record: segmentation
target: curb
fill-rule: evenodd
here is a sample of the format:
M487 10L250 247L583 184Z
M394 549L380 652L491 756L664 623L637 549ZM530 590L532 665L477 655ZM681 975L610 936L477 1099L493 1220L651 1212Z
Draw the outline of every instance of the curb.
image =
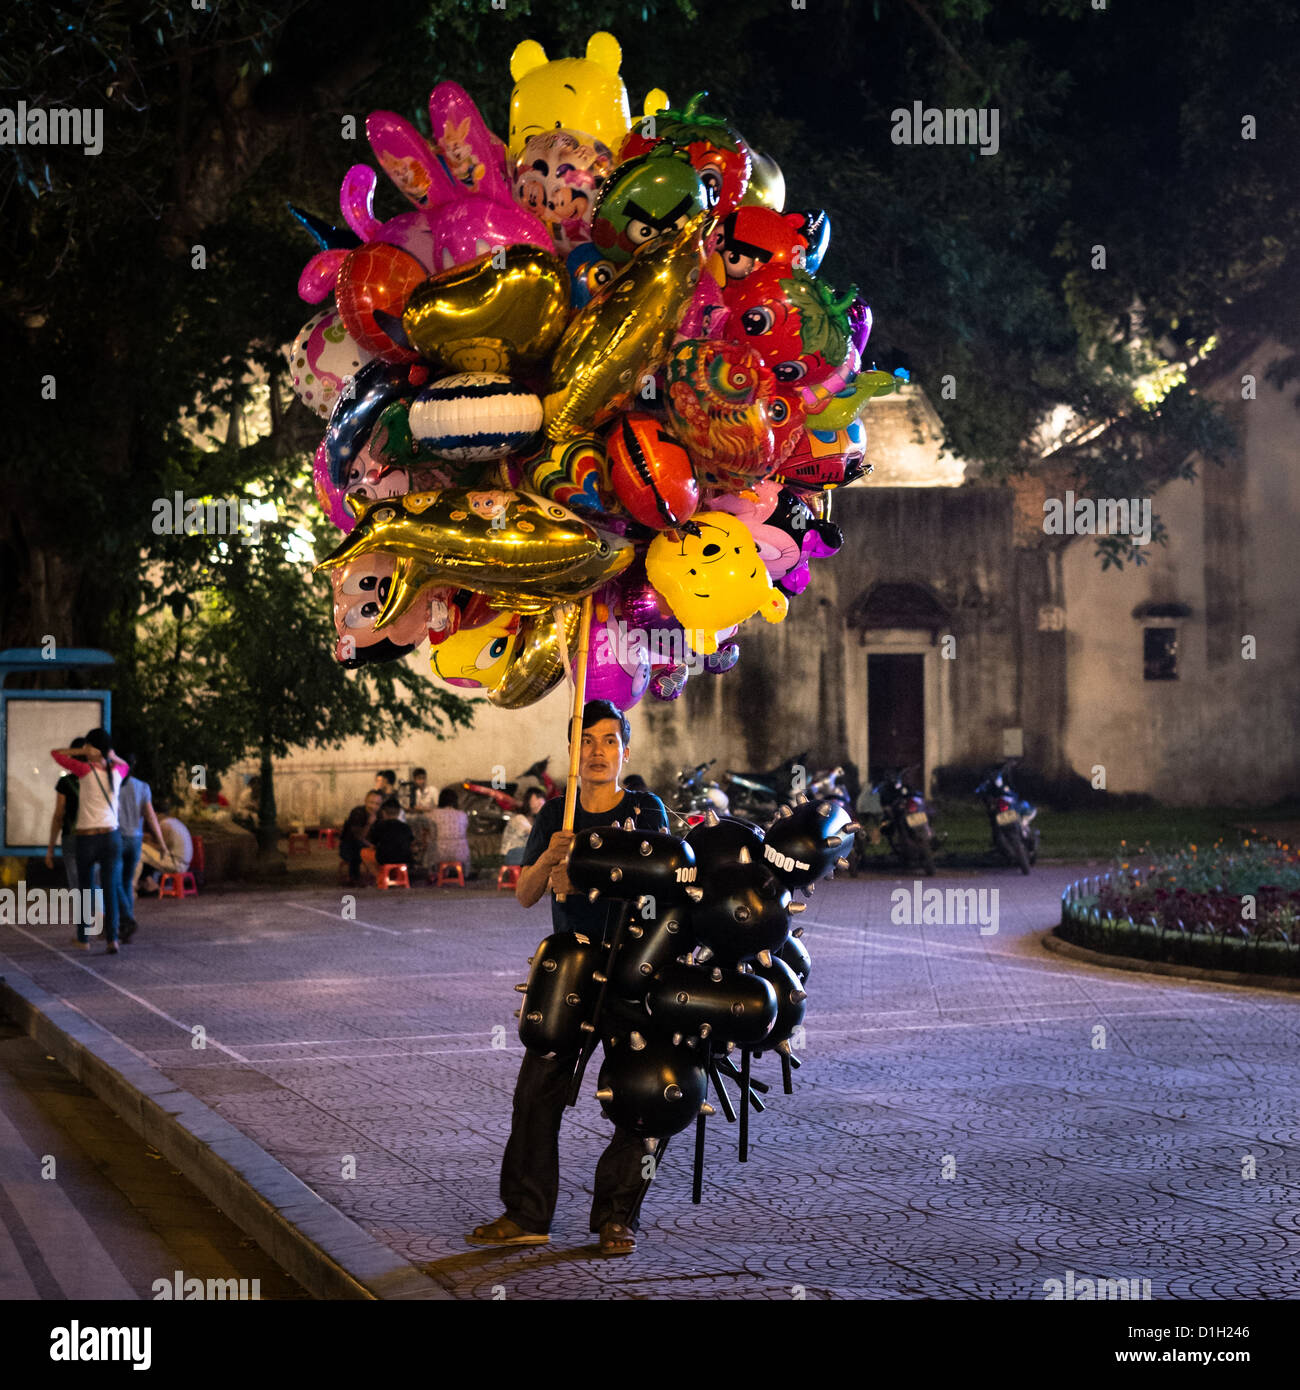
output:
M1300 980L1292 977L1255 975L1154 961L1093 951L1062 939L1052 928L1040 938L1044 949L1072 960L1107 968L1245 988L1262 989L1292 993L1300 992Z
M312 1296L330 1300L454 1300L452 1295L323 1199L259 1145L96 1024L16 970L0 976L0 1010L157 1150Z

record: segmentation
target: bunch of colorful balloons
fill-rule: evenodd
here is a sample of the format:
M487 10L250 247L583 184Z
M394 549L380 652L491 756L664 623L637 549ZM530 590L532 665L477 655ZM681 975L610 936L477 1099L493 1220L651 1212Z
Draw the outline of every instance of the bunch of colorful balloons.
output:
M373 209L378 177L367 164L351 167L341 185L342 228L294 208L320 247L299 278L301 297L321 306L288 350L295 390L330 423L314 459L317 498L347 539L317 567L332 574L339 659L349 665L404 656L428 635L435 674L453 685L481 688L500 707L524 707L558 685L576 660L577 600L595 595L586 694L630 708L647 692L674 699L691 672L726 672L738 659L737 626L756 613L775 624L808 582L810 560L835 553L843 538L826 514L825 494L862 474L866 438L858 417L870 397L897 384L887 373L861 370L872 314L856 291L838 295L816 276L830 236L824 213L784 213L781 171L694 96L680 112L654 91L633 126L614 37L598 32L582 57L551 61L533 40L514 51L509 147L491 134L466 91L442 81L428 99L432 139L395 113L372 112L365 126L377 162L412 207L383 221Z

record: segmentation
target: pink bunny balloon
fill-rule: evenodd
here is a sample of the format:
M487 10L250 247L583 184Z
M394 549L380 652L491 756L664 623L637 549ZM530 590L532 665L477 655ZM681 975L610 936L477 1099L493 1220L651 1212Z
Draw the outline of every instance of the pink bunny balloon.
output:
M505 245L526 244L553 251L554 241L546 225L515 202L506 173L503 147L490 134L474 102L459 84L446 80L434 88L428 102L434 145L442 162L432 171L427 208L432 226L438 271L463 264Z

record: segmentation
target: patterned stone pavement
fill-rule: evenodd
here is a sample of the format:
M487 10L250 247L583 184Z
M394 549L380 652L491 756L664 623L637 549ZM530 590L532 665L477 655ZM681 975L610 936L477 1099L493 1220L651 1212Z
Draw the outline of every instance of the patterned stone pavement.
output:
M814 961L803 1067L786 1097L770 1055L754 1071L774 1085L766 1114L752 1117L750 1162L737 1163L734 1126L710 1120L704 1203L690 1204L690 1137L674 1140L644 1207L641 1247L630 1260L598 1259L585 1229L591 1174L610 1131L593 1098L594 1069L562 1135L562 1194L549 1248L518 1251L471 1250L462 1233L500 1211L495 1187L518 1059L512 987L547 920L486 889L362 893L356 922L341 920L336 891L255 892L141 907L138 939L117 958L66 950L64 929L0 926L0 971L6 959L148 1058L258 1142L342 1211L463 1297L1033 1299L1065 1276L1149 1280L1152 1298L1295 1298L1300 1247L1300 997L1094 969L1045 954L1035 936L1055 921L1060 888L1081 870L1049 866L1027 879L1003 870L928 880L925 887L998 889L999 929L891 921L891 878L824 885L802 919Z

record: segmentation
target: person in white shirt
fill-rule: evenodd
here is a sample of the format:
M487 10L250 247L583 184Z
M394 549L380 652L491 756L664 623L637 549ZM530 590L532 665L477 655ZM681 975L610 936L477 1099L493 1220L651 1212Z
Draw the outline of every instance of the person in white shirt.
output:
M152 876L156 873L188 871L193 858L193 838L183 822L173 816L164 814L160 822L161 835L157 843L152 843L152 836L144 844L138 872L138 891L146 896L156 893L158 885ZM157 807L166 811L169 807L167 802L160 800Z
M79 883L92 885L95 866L100 870L107 954L118 954L122 842L119 830L119 797L122 784L129 774L129 766L113 751L109 732L99 727L87 733L80 749L67 748L50 750L57 764L78 778L78 807L76 827L76 849ZM84 950L88 945L85 923L77 925L76 944Z
M545 792L538 788L530 788L525 795L522 812L518 812L511 817L503 831L500 849L505 865L522 865L524 852L537 815L547 799Z
M411 810L422 813L428 813L437 808L438 803L436 789L428 785L426 769L422 768L415 768L412 773Z

